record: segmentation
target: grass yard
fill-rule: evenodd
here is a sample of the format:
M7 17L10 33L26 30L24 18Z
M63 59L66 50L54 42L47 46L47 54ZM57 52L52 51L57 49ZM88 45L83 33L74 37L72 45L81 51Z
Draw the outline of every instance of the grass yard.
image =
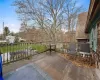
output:
M1 47L0 48L0 49L2 53L11 52L15 52L19 50L22 50L27 48L27 45L23 44L24 45L17 44L15 45L9 45Z
M31 48L38 51L38 52L42 52L46 50L46 46L45 45L37 44L17 44L15 45L9 45L2 47L0 47L0 49L2 53L11 52L15 52L20 50L24 50L28 48Z
M40 53L46 50L47 49L45 45L35 44L33 46L32 44L32 49L35 49L36 50Z

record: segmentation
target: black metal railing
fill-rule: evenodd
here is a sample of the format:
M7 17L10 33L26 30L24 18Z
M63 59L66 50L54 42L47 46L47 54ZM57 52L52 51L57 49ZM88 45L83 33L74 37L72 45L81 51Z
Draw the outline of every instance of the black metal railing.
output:
M52 50L53 51L59 52L62 51L60 52L64 51L64 53L77 53L77 51L80 52L78 51L87 52L89 51L89 44L87 43L83 43L77 44L79 43L60 43L60 45L57 44L55 46L54 44L52 45L44 43L28 43L30 42L26 43L25 42L23 43L15 43L11 44L3 43L5 44L1 43L0 44L0 50L2 54L1 53L2 59L2 63L5 64L17 61L23 59L28 58L39 53L46 52L46 51L50 51L50 54ZM42 45L46 46L46 49L41 52L39 52L34 48L33 47L38 45ZM60 48L58 50L57 46L58 45L58 47L61 47L61 44L62 44L62 48Z
M31 47L37 43L19 43L9 44L5 43L7 44L0 44L0 48L2 59L2 64L6 64L17 61L23 59L28 58L34 55L38 54L38 52L33 48ZM39 43L38 42L38 44L39 44Z

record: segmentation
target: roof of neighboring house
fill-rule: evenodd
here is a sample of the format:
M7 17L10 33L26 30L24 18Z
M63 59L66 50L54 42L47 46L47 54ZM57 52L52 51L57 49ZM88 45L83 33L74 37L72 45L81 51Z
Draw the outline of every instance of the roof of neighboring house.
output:
M88 39L88 36L85 32L85 26L87 18L87 12L82 12L84 13L80 13L78 16L78 19L76 29L76 39Z
M0 40L0 43L4 43L8 41L5 40Z
M6 36L6 39L15 39L15 36L14 36L8 35L10 36Z
M100 0L90 0L90 6L89 7L87 19L85 27L85 32L88 33L90 31L88 30L92 28L90 27L94 27L92 26L97 24L96 23L100 18Z

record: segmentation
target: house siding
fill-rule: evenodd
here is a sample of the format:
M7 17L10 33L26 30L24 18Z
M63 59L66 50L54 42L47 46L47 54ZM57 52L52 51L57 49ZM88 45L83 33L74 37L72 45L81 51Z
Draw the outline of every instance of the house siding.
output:
M98 63L96 62L100 63L99 59L100 57L100 55L99 57L100 53L100 0L93 0L95 1L91 0L89 9L87 19L86 25L85 32L86 33L88 34L89 32L89 35L90 47L95 51L97 52L95 53L99 53L99 55L97 54L96 55L95 62ZM96 63L96 66L99 66L100 69L100 66L98 65Z
M99 49L100 47L100 23L99 21L97 28L97 36L98 34L97 39L98 45L97 45Z
M90 33L89 34L90 45L90 49L91 47L96 53L97 45L97 31L98 33L97 28L96 26L93 28L92 28Z
M87 12L83 12L79 14L78 17L76 28L76 38L77 42L88 42L89 37L88 34L84 33L86 21L87 19Z

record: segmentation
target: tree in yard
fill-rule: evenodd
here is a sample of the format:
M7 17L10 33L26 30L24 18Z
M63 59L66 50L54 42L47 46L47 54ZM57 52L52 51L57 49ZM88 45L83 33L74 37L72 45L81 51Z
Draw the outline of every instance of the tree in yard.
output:
M0 36L0 40L2 40L2 33Z
M68 4L66 6L64 10L65 12L65 17L66 15L65 19L67 24L66 28L67 26L68 32L68 36L70 40L70 41L74 41L70 39L74 39L71 37L74 37L73 34L74 36L73 32L75 31L76 27L76 25L78 14L82 12L83 10L84 12L83 6L82 5L78 7L77 6L77 1L69 0L68 0Z
M28 28L27 23L28 22L24 21L21 23L20 32L26 32Z
M7 26L5 27L4 28L3 32L4 38L9 35L10 31L8 27Z
M72 0L15 0L14 5L17 8L16 11L20 16L21 21L22 20L26 18L30 21L36 24L33 25L36 26L37 26L42 29L45 33L50 39L50 41L53 41L51 42L55 43L59 40L57 40L58 31L62 31L61 30L62 27L67 25L68 26L68 30L72 29L71 28L72 25L74 28L74 23L78 14L82 8L83 7L76 7L76 2Z
M83 7L84 6L81 6L77 7L77 1L69 0L68 0L68 4L66 6L64 10L66 15L64 16L66 16L65 19L66 17L68 31L73 31L75 27L76 17L77 19L78 14L84 10Z
M15 43L18 43L19 42L19 38L17 34L15 37Z
M15 33L14 32L10 32L10 34L11 36L15 36Z

